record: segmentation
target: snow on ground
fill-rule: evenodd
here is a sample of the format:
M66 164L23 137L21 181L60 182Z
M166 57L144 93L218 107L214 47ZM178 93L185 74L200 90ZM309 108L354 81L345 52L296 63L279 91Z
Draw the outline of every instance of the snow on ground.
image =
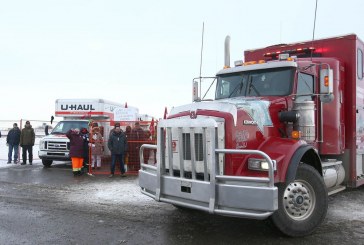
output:
M0 168L4 168L9 167L14 164L7 164L8 156L8 147L6 144L6 136L2 136L0 139ZM40 138L37 137L35 141L35 144L33 148L33 162L36 164L41 162L38 156L39 142ZM21 147L19 147L20 155L20 159L21 157ZM14 160L13 157L12 160Z

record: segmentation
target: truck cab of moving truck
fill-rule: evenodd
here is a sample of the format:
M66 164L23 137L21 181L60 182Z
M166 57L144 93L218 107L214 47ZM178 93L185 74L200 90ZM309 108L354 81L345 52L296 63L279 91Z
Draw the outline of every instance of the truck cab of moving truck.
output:
M65 135L68 130L76 128L80 129L85 128L90 129L89 125L91 121L96 121L103 130L104 146L104 154L108 155L109 151L107 147L107 142L110 130L113 126L115 121L136 121L139 115L139 111L137 108L130 106L127 108L121 104L101 99L57 99L55 103L55 116L64 118L54 128L50 134L41 139L38 155L42 161L43 165L49 167L53 161L69 161L69 140Z
M69 154L70 146L69 140L66 136L66 134L69 130L77 128L80 129L85 128L89 128L89 120L64 120L59 122L58 122L49 135L47 135L40 140L39 145L39 150L38 154L40 159L42 160L43 165L49 167L53 161L71 161Z

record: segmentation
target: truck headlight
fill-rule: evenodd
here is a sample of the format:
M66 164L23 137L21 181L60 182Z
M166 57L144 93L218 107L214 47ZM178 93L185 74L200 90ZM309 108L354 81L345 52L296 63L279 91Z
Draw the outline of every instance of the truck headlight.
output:
M46 149L46 145L45 147L46 144L46 141L42 139L39 141L39 149L42 150Z
M266 159L262 159L250 158L248 160L248 168L252 170L264 171L268 171L269 167L269 165ZM276 160L272 160L273 166L274 171L276 171Z

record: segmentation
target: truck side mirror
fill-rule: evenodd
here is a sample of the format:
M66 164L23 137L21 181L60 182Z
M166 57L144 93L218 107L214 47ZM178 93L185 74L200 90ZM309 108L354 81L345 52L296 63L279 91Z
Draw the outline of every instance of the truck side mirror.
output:
M320 72L320 98L323 103L327 103L332 101L334 97L333 92L333 70L331 69L321 69Z
M198 83L197 81L193 81L193 102L196 101L200 101L200 98L198 96Z
M48 129L49 131L49 126L47 124L45 127L45 135L49 135Z

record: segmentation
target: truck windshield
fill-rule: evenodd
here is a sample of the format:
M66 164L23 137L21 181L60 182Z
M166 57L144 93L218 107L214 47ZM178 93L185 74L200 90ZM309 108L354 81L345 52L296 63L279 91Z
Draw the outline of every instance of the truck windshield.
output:
M51 134L65 134L71 129L79 128L77 129L87 128L88 130L88 122L86 121L60 121L55 127L52 131Z
M217 87L215 95L215 99L222 99L234 97L244 96L248 97L265 96L283 96L291 94L295 68L289 67L285 67L283 68L274 68L270 69L246 71L237 73L224 74L217 76Z

